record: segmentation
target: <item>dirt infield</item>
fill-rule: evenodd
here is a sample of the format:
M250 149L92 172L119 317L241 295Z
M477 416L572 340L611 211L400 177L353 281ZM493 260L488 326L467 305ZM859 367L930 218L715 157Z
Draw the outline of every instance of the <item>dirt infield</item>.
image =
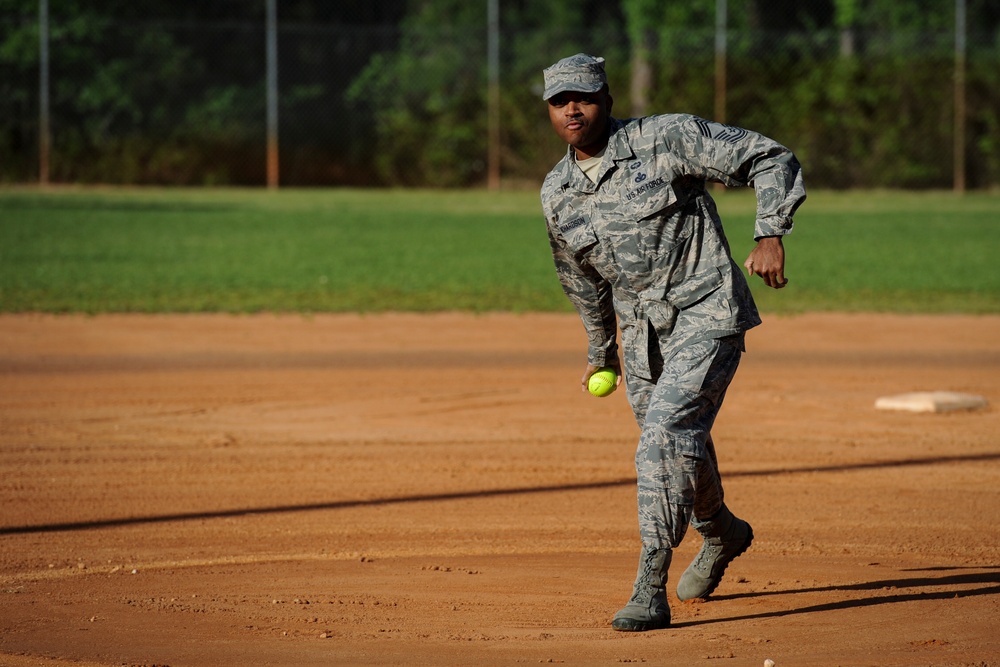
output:
M754 524L754 548L734 563L711 602L678 603L672 589L700 541L689 533L670 570L673 628L642 634L615 633L608 622L629 594L638 552L632 457L638 431L621 392L602 400L579 393L585 338L573 315L0 316L0 665L102 666L619 664L759 666L769 657L780 667L811 665L1000 666L1000 317L833 315L771 317L748 337L748 351L715 430L730 506ZM971 413L921 414L876 411L873 402L884 394L943 389L984 395L992 406Z

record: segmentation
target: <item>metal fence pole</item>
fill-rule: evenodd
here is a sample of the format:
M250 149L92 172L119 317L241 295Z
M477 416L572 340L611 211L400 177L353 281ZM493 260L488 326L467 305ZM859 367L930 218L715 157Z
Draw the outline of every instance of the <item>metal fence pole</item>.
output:
M39 183L44 186L49 183L51 136L49 77L49 5L48 0L39 0Z
M499 86L499 0L488 0L488 143L488 155L487 178L488 189L493 191L500 190L500 114L499 105L500 101Z
M727 0L716 0L715 62L715 93L714 120L720 123L726 123L726 110L727 102L726 98L727 76Z
M964 192L966 188L966 77L966 0L955 0L955 58L954 91L954 162L953 188L957 192Z
M272 188L277 188L279 184L278 119L277 20L276 0L267 0L266 37L266 53L267 63L266 67L267 107L267 187Z

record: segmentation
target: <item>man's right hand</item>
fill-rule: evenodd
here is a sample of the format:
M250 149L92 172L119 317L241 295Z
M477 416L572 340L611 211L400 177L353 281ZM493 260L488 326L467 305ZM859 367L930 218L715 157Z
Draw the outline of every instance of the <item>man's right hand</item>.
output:
M588 363L585 371L581 380L581 391L588 392L588 386L589 380L592 375L603 367ZM605 366L614 369L616 376L616 388L622 384L623 375L621 368L621 362L617 356Z

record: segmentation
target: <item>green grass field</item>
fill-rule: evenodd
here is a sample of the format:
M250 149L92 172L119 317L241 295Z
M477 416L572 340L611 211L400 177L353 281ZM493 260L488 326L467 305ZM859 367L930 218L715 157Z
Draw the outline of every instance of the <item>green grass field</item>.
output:
M189 312L449 310L569 311L553 271L536 192L336 190L251 190L58 188L50 191L16 188L0 190L0 310L7 312ZM800 312L813 310L1000 313L1000 272L994 264L1000 245L1000 195L979 193L962 196L939 192L813 192L796 217L796 231L786 239L788 288L773 292L754 279L751 283L763 312ZM754 202L752 190L720 192L716 195L738 263L751 249Z

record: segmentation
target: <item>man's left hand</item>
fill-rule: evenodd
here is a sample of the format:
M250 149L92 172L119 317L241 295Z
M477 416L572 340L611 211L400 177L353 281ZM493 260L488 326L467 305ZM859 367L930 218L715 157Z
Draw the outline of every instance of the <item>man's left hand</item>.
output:
M784 269L785 255L781 236L762 237L753 249L744 264L750 276L759 275L767 286L774 288L783 288L788 282L784 275Z

